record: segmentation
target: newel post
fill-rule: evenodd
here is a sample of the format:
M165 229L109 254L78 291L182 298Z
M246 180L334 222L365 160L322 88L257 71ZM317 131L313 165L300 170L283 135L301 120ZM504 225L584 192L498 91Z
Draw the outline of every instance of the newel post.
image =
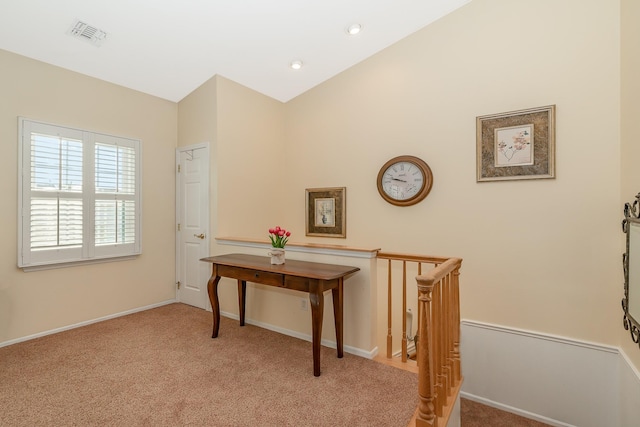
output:
M432 312L432 294L434 286L433 280L428 283L421 282L418 278L418 302L420 315L418 329L419 333L417 359L419 372L420 372L418 385L419 397L418 413L416 419L416 427L438 427L438 419L435 414L434 407L434 384L435 378L433 373L432 330L431 320Z

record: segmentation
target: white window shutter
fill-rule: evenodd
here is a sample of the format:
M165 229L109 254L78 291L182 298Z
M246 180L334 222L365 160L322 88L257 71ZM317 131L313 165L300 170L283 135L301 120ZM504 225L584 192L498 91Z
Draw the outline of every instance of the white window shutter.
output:
M19 248L18 265L22 267L60 263L70 263L102 258L129 256L140 253L141 244L140 187L140 141L89 132L21 119L19 121L20 144L19 215Z

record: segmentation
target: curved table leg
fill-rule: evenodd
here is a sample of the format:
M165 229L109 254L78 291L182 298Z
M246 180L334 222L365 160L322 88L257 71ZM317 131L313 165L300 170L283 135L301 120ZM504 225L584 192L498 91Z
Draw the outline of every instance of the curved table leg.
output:
M342 359L343 355L343 279L339 278L338 287L332 289L333 303L335 330L337 345L337 357Z
M324 297L318 286L310 286L310 290L309 294L312 316L312 335L313 357L313 370L316 377L320 376L320 354L324 305Z
M246 281L238 279L238 296L239 308L240 326L245 326L245 318L246 296Z
M218 295L217 293L218 285L221 276L213 275L208 282L208 286L207 287L213 315L213 327L212 338L216 338L218 336L220 321L220 313Z

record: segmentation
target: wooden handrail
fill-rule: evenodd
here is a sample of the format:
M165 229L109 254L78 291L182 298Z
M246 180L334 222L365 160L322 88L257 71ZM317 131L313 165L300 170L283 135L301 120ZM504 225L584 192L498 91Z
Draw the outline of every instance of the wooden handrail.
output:
M427 286L432 285L438 282L455 269L460 267L462 259L458 258L447 258L440 266L423 275L416 277L418 284L418 290L422 286Z
M404 253L382 252L378 252L377 258L383 259L403 261L409 261L425 263L432 264L441 264L450 259L451 258L445 257L424 255L408 254Z
M387 359L392 358L392 306L391 302L392 286L392 261L402 262L402 362L407 363L407 327L406 323L407 297L406 286L407 262L417 263L417 274L418 331L416 347L419 379L418 391L420 400L416 416L416 426L432 427L446 426L451 409L457 396L454 390L458 390L462 380L459 349L460 337L459 284L459 272L463 259L434 256L379 252L377 258L387 260L388 276L387 290L388 296L388 306ZM429 264L435 266L422 275L422 264Z

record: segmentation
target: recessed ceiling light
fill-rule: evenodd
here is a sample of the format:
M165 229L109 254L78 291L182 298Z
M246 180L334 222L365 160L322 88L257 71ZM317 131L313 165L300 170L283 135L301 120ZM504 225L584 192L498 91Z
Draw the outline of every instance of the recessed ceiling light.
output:
M349 25L346 29L347 34L351 35L355 35L359 33L362 29L362 27L360 24L356 23Z
M303 64L304 63L300 60L294 60L290 63L290 67L295 70L298 70L302 68Z

